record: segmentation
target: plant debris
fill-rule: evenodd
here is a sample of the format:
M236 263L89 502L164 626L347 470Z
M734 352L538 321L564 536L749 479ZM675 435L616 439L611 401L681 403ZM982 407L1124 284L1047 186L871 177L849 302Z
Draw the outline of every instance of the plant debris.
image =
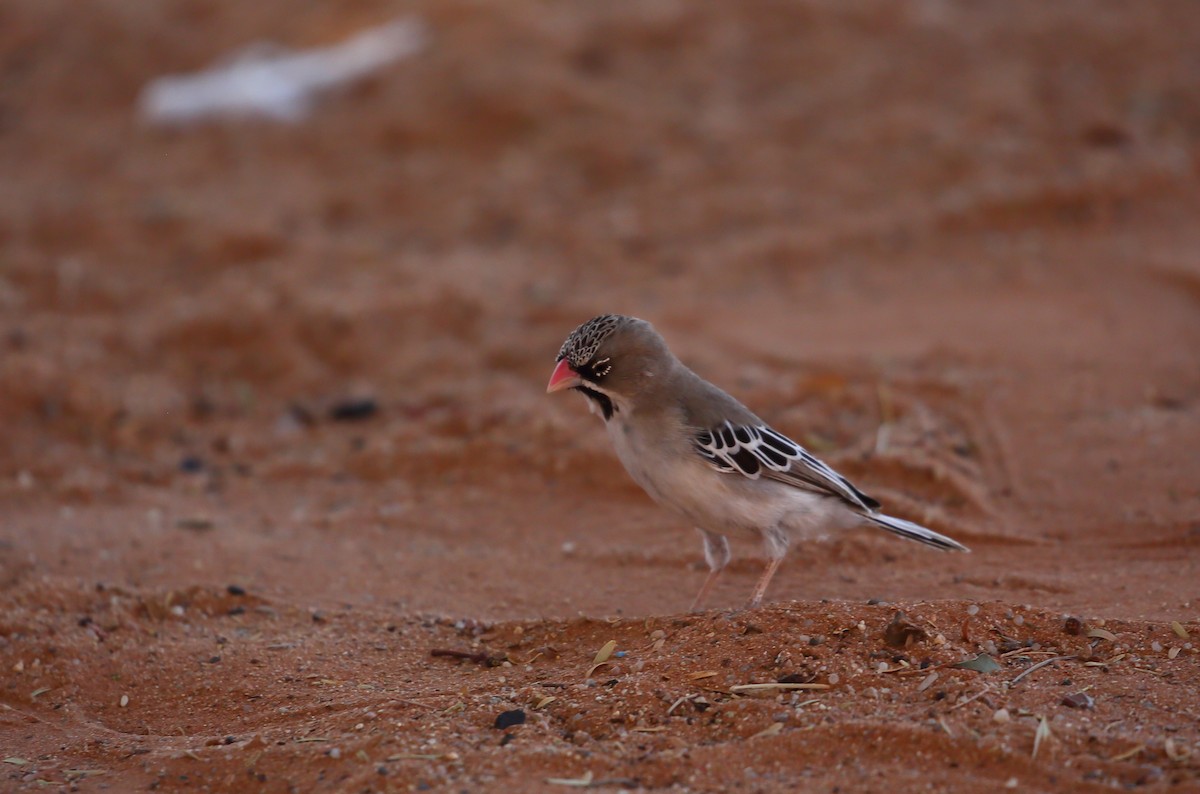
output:
M776 722L749 737L751 740L763 737L777 735L782 732L784 726L782 722Z
M1071 655L1050 657L1033 665L1018 675L1012 680L1011 684L1014 685L1021 681L1021 680L1035 671L1061 660L1074 659L1078 657Z
M1048 721L1044 716L1039 716L1031 757L1036 760L1041 746L1044 741L1050 738L1051 734Z
M547 778L546 783L553 785L557 785L571 787L591 787L593 779L593 773L588 771L581 777L576 779L558 778Z
M998 663L987 653L980 653L976 656L956 663L950 667L972 670L981 673L988 673L1000 670L1003 667Z
M908 648L917 643L927 639L928 635L925 629L907 620L903 611L896 611L892 619L885 629L884 638L889 646L901 648Z
M735 685L730 687L730 692L740 692L774 690L827 690L831 688L831 684L815 683L758 683L756 684L749 684Z
M607 664L617 645L616 640L609 640L601 648L594 657L592 666L587 671L585 678L590 678L595 671L603 665Z

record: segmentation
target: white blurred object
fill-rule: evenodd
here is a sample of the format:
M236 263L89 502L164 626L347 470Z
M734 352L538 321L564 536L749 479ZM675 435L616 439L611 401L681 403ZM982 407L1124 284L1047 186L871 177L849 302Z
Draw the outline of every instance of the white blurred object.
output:
M151 81L143 90L139 99L139 111L143 117L154 123L177 124L221 117L261 117L279 121L297 122L307 115L317 94L361 78L397 60L415 55L425 47L426 38L425 27L419 20L408 18L366 30L337 45L296 51L270 44L254 44L205 70L191 74L164 76Z

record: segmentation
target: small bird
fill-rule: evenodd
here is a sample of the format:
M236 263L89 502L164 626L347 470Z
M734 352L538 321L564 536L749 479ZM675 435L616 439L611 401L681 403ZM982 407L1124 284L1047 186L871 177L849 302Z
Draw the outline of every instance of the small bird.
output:
M730 557L728 533L760 534L768 561L747 606L758 607L793 538L812 537L826 528L868 523L904 538L945 550L970 551L957 541L912 522L881 513L879 504L798 444L772 428L733 397L694 373L669 350L664 340L649 322L628 316L602 314L581 325L569 335L560 350L546 392L576 389L588 399L590 409L602 417L618 457L630 475L654 500L694 524L702 535L709 573L690 609L700 610Z

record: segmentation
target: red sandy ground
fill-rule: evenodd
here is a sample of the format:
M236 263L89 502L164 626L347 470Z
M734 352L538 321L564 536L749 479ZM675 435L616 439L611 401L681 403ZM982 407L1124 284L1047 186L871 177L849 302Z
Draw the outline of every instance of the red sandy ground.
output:
M469 3L12 0L0 8L0 788L132 791L572 791L554 778L616 788L771 791L1200 790L1200 17L1193 3L1011 2ZM974 554L942 555L863 530L795 548L762 610L738 611L760 569L747 541L704 615L682 613L704 575L698 537L655 507L627 480L581 401L542 394L559 342L578 322L605 311L651 318L686 361L831 461L894 510L961 538ZM314 46L410 11L430 24L427 51L325 101L305 124L226 123L163 131L135 120L136 92L155 75L198 68L256 38ZM354 396L377 399L379 414L359 422L331 421L329 407ZM898 608L927 636L890 647L883 632ZM949 666L984 650L1002 664L990 674ZM496 715L517 708L526 723L499 730ZM784 682L808 688L739 690L741 684ZM593 671L595 654L613 640L616 654ZM1062 704L1078 692L1095 700L1090 710Z

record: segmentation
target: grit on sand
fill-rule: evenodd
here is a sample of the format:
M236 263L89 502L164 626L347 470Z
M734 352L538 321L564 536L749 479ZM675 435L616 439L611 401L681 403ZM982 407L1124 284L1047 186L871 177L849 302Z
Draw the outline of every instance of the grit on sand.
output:
M1199 790L1200 780L1200 15L1193 4L858 2L581 4L437 2L331 4L19 0L0 11L0 789L26 791L570 791L576 788L779 791ZM650 318L685 361L833 464L890 509L967 542L972 555L945 555L865 529L796 547L775 579L768 607L739 611L760 569L757 546L744 541L704 614L684 613L705 573L699 537L659 509L627 479L582 400L542 394L559 343L578 322L607 311ZM324 101L301 123L234 122L159 129L136 120L137 91L155 76L200 68L255 39L314 47L409 12L429 26L425 50Z

